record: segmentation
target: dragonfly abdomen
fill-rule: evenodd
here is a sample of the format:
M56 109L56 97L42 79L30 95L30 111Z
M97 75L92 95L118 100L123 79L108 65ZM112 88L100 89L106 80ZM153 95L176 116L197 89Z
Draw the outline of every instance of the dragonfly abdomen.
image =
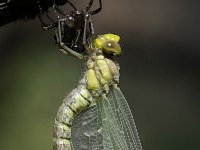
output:
M85 87L84 85L80 85L70 93L64 100L64 102L59 109L57 113L57 115L55 119L53 140L54 144L54 150L71 150L71 146L70 142L71 136L71 128L72 122L75 116L89 106L93 100L93 99L90 93Z

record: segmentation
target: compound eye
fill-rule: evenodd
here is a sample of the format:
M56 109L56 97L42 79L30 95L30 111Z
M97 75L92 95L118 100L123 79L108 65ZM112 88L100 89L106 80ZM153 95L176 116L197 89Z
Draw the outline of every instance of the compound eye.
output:
M114 41L107 41L103 43L102 47L105 52L114 54L115 55L120 55L121 53L121 48L118 43L117 43Z

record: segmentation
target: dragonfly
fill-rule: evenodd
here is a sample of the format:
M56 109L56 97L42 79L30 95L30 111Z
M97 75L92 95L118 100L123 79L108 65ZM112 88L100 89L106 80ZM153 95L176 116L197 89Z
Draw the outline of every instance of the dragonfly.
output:
M79 82L78 86L65 98L63 103L59 109L55 120L54 131L54 150L142 150L142 148L134 120L128 104L118 85L119 83L119 65L115 60L116 57L121 55L121 47L119 44L120 37L118 35L110 34L105 34L103 35L99 35L93 39L91 47L86 47L87 55L83 56L86 68L83 77Z
M94 0L90 0L85 10L78 10L69 0L50 0L47 2L43 0L32 0L25 2L14 0L0 0L0 18L1 16L0 26L19 20L28 20L37 17L39 18L43 30L55 29L55 38L60 50L64 53L75 57L82 60L85 64L85 72L77 87L65 98L63 103L60 107L58 111L55 119L53 135L54 150L142 150L141 144L133 117L128 104L118 85L119 85L119 65L116 61L115 58L121 55L121 47L119 43L120 37L117 35L112 34L94 35L94 31L91 17L101 11L102 7L102 2L99 0L99 8L92 11L89 10L92 7ZM58 7L63 4L68 3L74 10L67 14ZM48 8L53 7L58 18L55 22L49 15ZM43 18L44 14L50 21L50 24L45 23ZM30 10L24 9L28 6L32 6ZM18 9L17 13L11 10Z
M120 37L114 34L104 34L95 36L91 20L91 12L88 9L81 12L90 18L85 20L82 35L82 42L78 44L82 44L84 53L72 49L62 42L64 32L60 31L61 28L57 28L56 35L59 35L57 39L60 44L61 49L64 53L69 54L85 62L85 72L77 87L64 98L63 102L58 111L55 120L53 136L54 150L142 150L141 143L133 117L128 104L118 85L119 85L119 65L116 61L115 58L121 55L121 47L119 43ZM101 0L100 2L100 8L93 12L99 12L101 9ZM63 27L62 30L66 30Z

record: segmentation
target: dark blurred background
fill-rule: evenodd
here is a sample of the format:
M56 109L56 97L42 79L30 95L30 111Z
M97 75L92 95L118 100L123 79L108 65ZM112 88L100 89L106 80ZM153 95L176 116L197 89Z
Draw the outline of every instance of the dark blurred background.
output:
M200 5L198 1L182 0L103 0L103 9L101 13L93 17L96 34L113 33L120 35L123 48L123 54L119 59L121 75L121 79L120 86L132 110L137 126L144 150L185 150L200 149L200 108L199 110L200 91ZM58 51L58 49L53 38L54 30L45 32L41 30L39 20L13 23L0 28L0 145L2 150L48 150L52 149L52 129L56 113L65 95L75 88L84 70L83 62L74 58L65 55ZM88 0L78 0L75 2L81 9L87 4Z

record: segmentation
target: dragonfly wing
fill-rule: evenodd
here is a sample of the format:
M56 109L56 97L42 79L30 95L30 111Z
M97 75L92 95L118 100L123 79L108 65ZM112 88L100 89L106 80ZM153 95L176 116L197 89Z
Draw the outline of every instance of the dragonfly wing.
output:
M108 96L110 106L112 109L112 111L115 115L115 117L118 123L120 130L122 132L125 142L126 140L127 145L130 150L142 150L141 142L140 141L136 127L130 108L123 94L120 89L120 88L117 87L112 90L111 91Z
M76 116L73 122L71 130L71 140L72 150L103 150L103 143L102 145L103 140L103 136L101 132L99 132L100 126L101 128L102 121L101 116L97 113L99 113L97 109L97 105L95 105L93 106L88 108Z
M130 149L129 149L128 145L124 136L124 134L121 129L121 125L120 125L117 117L116 112L111 104L112 101L110 101L111 96L111 92L108 96L109 97L104 97L102 100L97 103L98 109L98 110L101 114L102 120L102 124L101 129L102 127L103 141L103 146L105 150L132 150Z
M132 114L124 96L119 88L113 88L110 92L107 97L102 97L97 100L97 104L93 106L88 108L75 117L72 127L72 135L71 140L73 149L76 150L142 150L142 148L137 131Z

